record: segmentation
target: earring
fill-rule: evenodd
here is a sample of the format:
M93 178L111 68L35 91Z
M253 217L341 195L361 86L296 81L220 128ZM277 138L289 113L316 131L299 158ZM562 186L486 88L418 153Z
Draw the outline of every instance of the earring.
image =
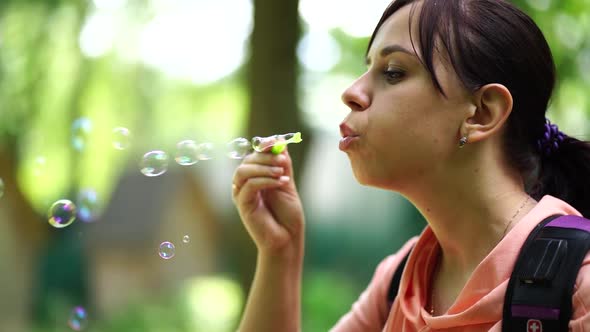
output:
M459 148L463 148L466 143L467 145L468 139L466 135L462 137L461 137L459 141Z

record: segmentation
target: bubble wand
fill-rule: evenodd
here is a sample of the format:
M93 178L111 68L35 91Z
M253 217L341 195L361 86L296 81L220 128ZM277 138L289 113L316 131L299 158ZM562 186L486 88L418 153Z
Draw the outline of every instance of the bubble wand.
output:
M259 137L257 136L252 138L252 146L255 151L260 152L268 151L269 147L272 154L277 155L283 152L287 145L291 143L300 143L302 140L300 131L295 133L291 133L279 135L275 135L267 137Z

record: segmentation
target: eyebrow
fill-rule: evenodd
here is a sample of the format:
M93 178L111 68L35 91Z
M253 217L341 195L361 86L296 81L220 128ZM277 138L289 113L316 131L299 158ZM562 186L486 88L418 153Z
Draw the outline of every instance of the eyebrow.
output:
M405 53L412 56L416 57L415 53L400 45L396 44L392 45L390 45L383 48L379 53L380 57L384 57L397 52ZM368 66L371 62L371 60L369 56L368 55L365 59L365 62Z

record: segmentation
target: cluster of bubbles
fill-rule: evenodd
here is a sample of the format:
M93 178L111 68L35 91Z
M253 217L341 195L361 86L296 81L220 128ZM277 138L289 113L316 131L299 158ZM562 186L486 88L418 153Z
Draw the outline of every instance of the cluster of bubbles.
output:
M301 141L300 133L291 133L280 135L274 135L267 137L254 137L250 140L240 137L232 140L226 144L226 154L228 158L238 160L242 159L248 154L254 150L260 152L267 151L272 148L282 148L289 143L296 143ZM182 166L188 166L193 165L200 161L213 159L213 153L215 149L213 143L198 143L193 140L184 140L177 143L174 158L175 162ZM144 154L139 164L141 173L149 177L155 177L163 174L167 171L169 164L169 157L166 152L159 150L153 150ZM277 152L283 151L279 149Z
M79 152L85 149L87 146L89 138L93 130L93 125L91 120L85 117L80 117L73 121L71 129L71 143L74 149ZM131 134L130 130L124 127L116 127L112 129L111 138L113 147L118 150L125 150L130 146L131 140Z
M253 150L258 152L265 151L273 147L278 143L283 146L290 142L300 142L300 133L290 133L282 135L274 135L266 137L253 137L251 140L241 137L232 140L226 144L226 155L231 159L242 159ZM182 166L188 166L193 165L200 161L210 160L214 158L215 147L213 143L208 142L198 143L193 140L184 140L177 143L174 155L174 159L176 163ZM165 151L159 150L153 150L144 154L139 164L139 168L142 174L149 177L155 177L163 174L168 170L170 156ZM87 146L89 138L93 130L93 125L89 118L81 117L73 121L71 131L72 145L76 151L81 151ZM131 140L131 134L130 130L124 127L116 127L112 129L112 146L118 150L125 150L130 146ZM36 161L41 169L44 159Z
M200 161L210 160L214 158L215 147L214 144L209 142L199 143L193 140L184 140L177 143L174 156L174 160L178 165L185 166L189 166L194 165ZM153 150L144 154L139 164L140 172L149 177L155 177L163 174L167 171L169 164L169 157L166 152L159 150ZM233 159L243 159L251 150L251 146L250 141L244 138L236 138L227 144L227 156Z
M70 226L77 218L84 222L94 222L98 216L99 204L98 194L93 189L83 189L78 194L75 203L68 199L60 199L54 202L50 207L47 214L49 224L56 228L62 228ZM92 122L87 117L81 117L73 121L71 129L71 144L76 151L80 152L87 147L89 136L91 135L93 128ZM117 127L112 130L112 146L118 150L124 150L130 146L131 138L131 133L129 129L122 127ZM46 166L46 158L43 156L37 156L34 161L33 172L33 176L40 176L44 173ZM0 197L2 196L3 190L3 184L0 179Z
M85 222L91 222L96 219L99 203L96 192L86 188L80 192L75 203L67 199L60 199L52 204L48 212L48 223L55 228L63 228L72 224L77 218ZM226 144L227 156L232 159L242 159L253 150L260 152L271 150L279 153L287 143L297 143L301 141L300 133L290 133L281 135L274 135L266 137L254 136L251 140L241 137L232 140ZM213 159L215 147L211 142L199 143L193 140L184 140L177 143L174 159L180 166L189 166L201 161ZM163 150L153 150L144 154L139 164L141 173L149 177L154 177L162 175L167 171L169 164L169 155ZM89 136L92 130L92 122L86 118L78 118L72 124L72 143L74 148L79 151L85 148ZM117 127L112 130L112 144L115 149L124 150L130 146L131 136L129 129L122 127ZM43 171L46 162L44 156L40 156L35 159L34 171L36 175L40 175ZM166 249L161 256L166 259L173 257L174 244L163 245L164 249L168 248L168 251L172 251L172 255L166 254ZM0 178L0 197L4 194L4 184Z
M75 203L68 199L59 199L51 205L47 215L49 224L56 228L63 228L68 226L78 219L84 222L92 222L96 220L99 208L99 200L95 191L91 189L84 189L79 192L76 198ZM261 152L271 150L276 153L280 153L286 144L301 142L300 133L290 133L282 135L275 135L267 137L253 137L251 140L241 137L232 140L226 144L226 155L231 159L240 160L253 151ZM184 140L177 143L173 161L182 166L190 166L202 161L214 159L215 145L209 142L199 143L193 140ZM169 166L169 155L163 150L153 150L144 154L139 164L141 173L149 177L155 177L164 174ZM92 123L88 118L82 117L74 121L71 128L72 147L79 152L86 148L93 129ZM131 145L131 133L129 129L122 127L112 128L112 145L115 150L126 150ZM86 310L80 306L76 306L70 313L68 324L73 331L83 331L88 325L88 316ZM176 253L176 246L171 241L164 241L159 245L158 254L164 260L172 259ZM35 159L33 171L35 176L41 175L44 171L46 160L44 156L39 156ZM184 235L181 240L185 245L190 242L190 235ZM0 198L4 193L4 182L0 177Z
M175 255L176 248L174 244L169 241L165 241L160 244L158 252L159 256L163 259L168 260L174 257ZM190 236L188 235L184 235L182 239L182 243L188 244L190 241Z
M75 203L68 199L60 199L54 202L50 207L47 214L49 224L56 228L65 228L78 219L84 222L92 222L97 219L99 207L99 201L97 193L91 189L83 189L77 195ZM264 152L273 149L272 152L281 152L273 148L281 148L290 142L301 142L299 133L291 133L283 135L275 135L267 137L255 137L250 140L240 137L232 140L226 144L226 155L231 159L241 160L252 151ZM182 166L189 166L201 161L209 160L214 158L215 146L211 143L198 143L193 140L184 140L177 143L174 158L176 163ZM162 175L167 171L169 164L169 158L166 152L159 150L153 150L144 154L140 163L140 170L145 176L152 177ZM87 147L89 138L93 129L93 124L88 118L82 117L73 121L71 129L71 144L76 151L81 152ZM68 318L68 326L75 331L81 331L87 328L88 322L88 315L84 307L76 306L71 311ZM113 149L126 150L131 144L131 133L129 129L122 127L117 127L112 129L111 137ZM159 256L165 260L172 259L176 253L176 246L171 241L165 241L160 244L158 251ZM41 176L45 171L47 161L45 156L37 156L34 161L33 170L33 176ZM4 194L5 188L4 181L0 177L0 199ZM184 235L181 241L185 244L190 243L190 235Z

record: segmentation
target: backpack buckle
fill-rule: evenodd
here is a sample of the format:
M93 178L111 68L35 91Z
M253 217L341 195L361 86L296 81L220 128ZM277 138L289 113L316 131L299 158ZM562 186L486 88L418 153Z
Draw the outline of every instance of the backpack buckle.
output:
M519 272L519 278L520 282L525 284L549 286L559 270L561 264L567 253L567 241L560 239L539 238L534 240L527 252L524 262L525 262L523 269Z

